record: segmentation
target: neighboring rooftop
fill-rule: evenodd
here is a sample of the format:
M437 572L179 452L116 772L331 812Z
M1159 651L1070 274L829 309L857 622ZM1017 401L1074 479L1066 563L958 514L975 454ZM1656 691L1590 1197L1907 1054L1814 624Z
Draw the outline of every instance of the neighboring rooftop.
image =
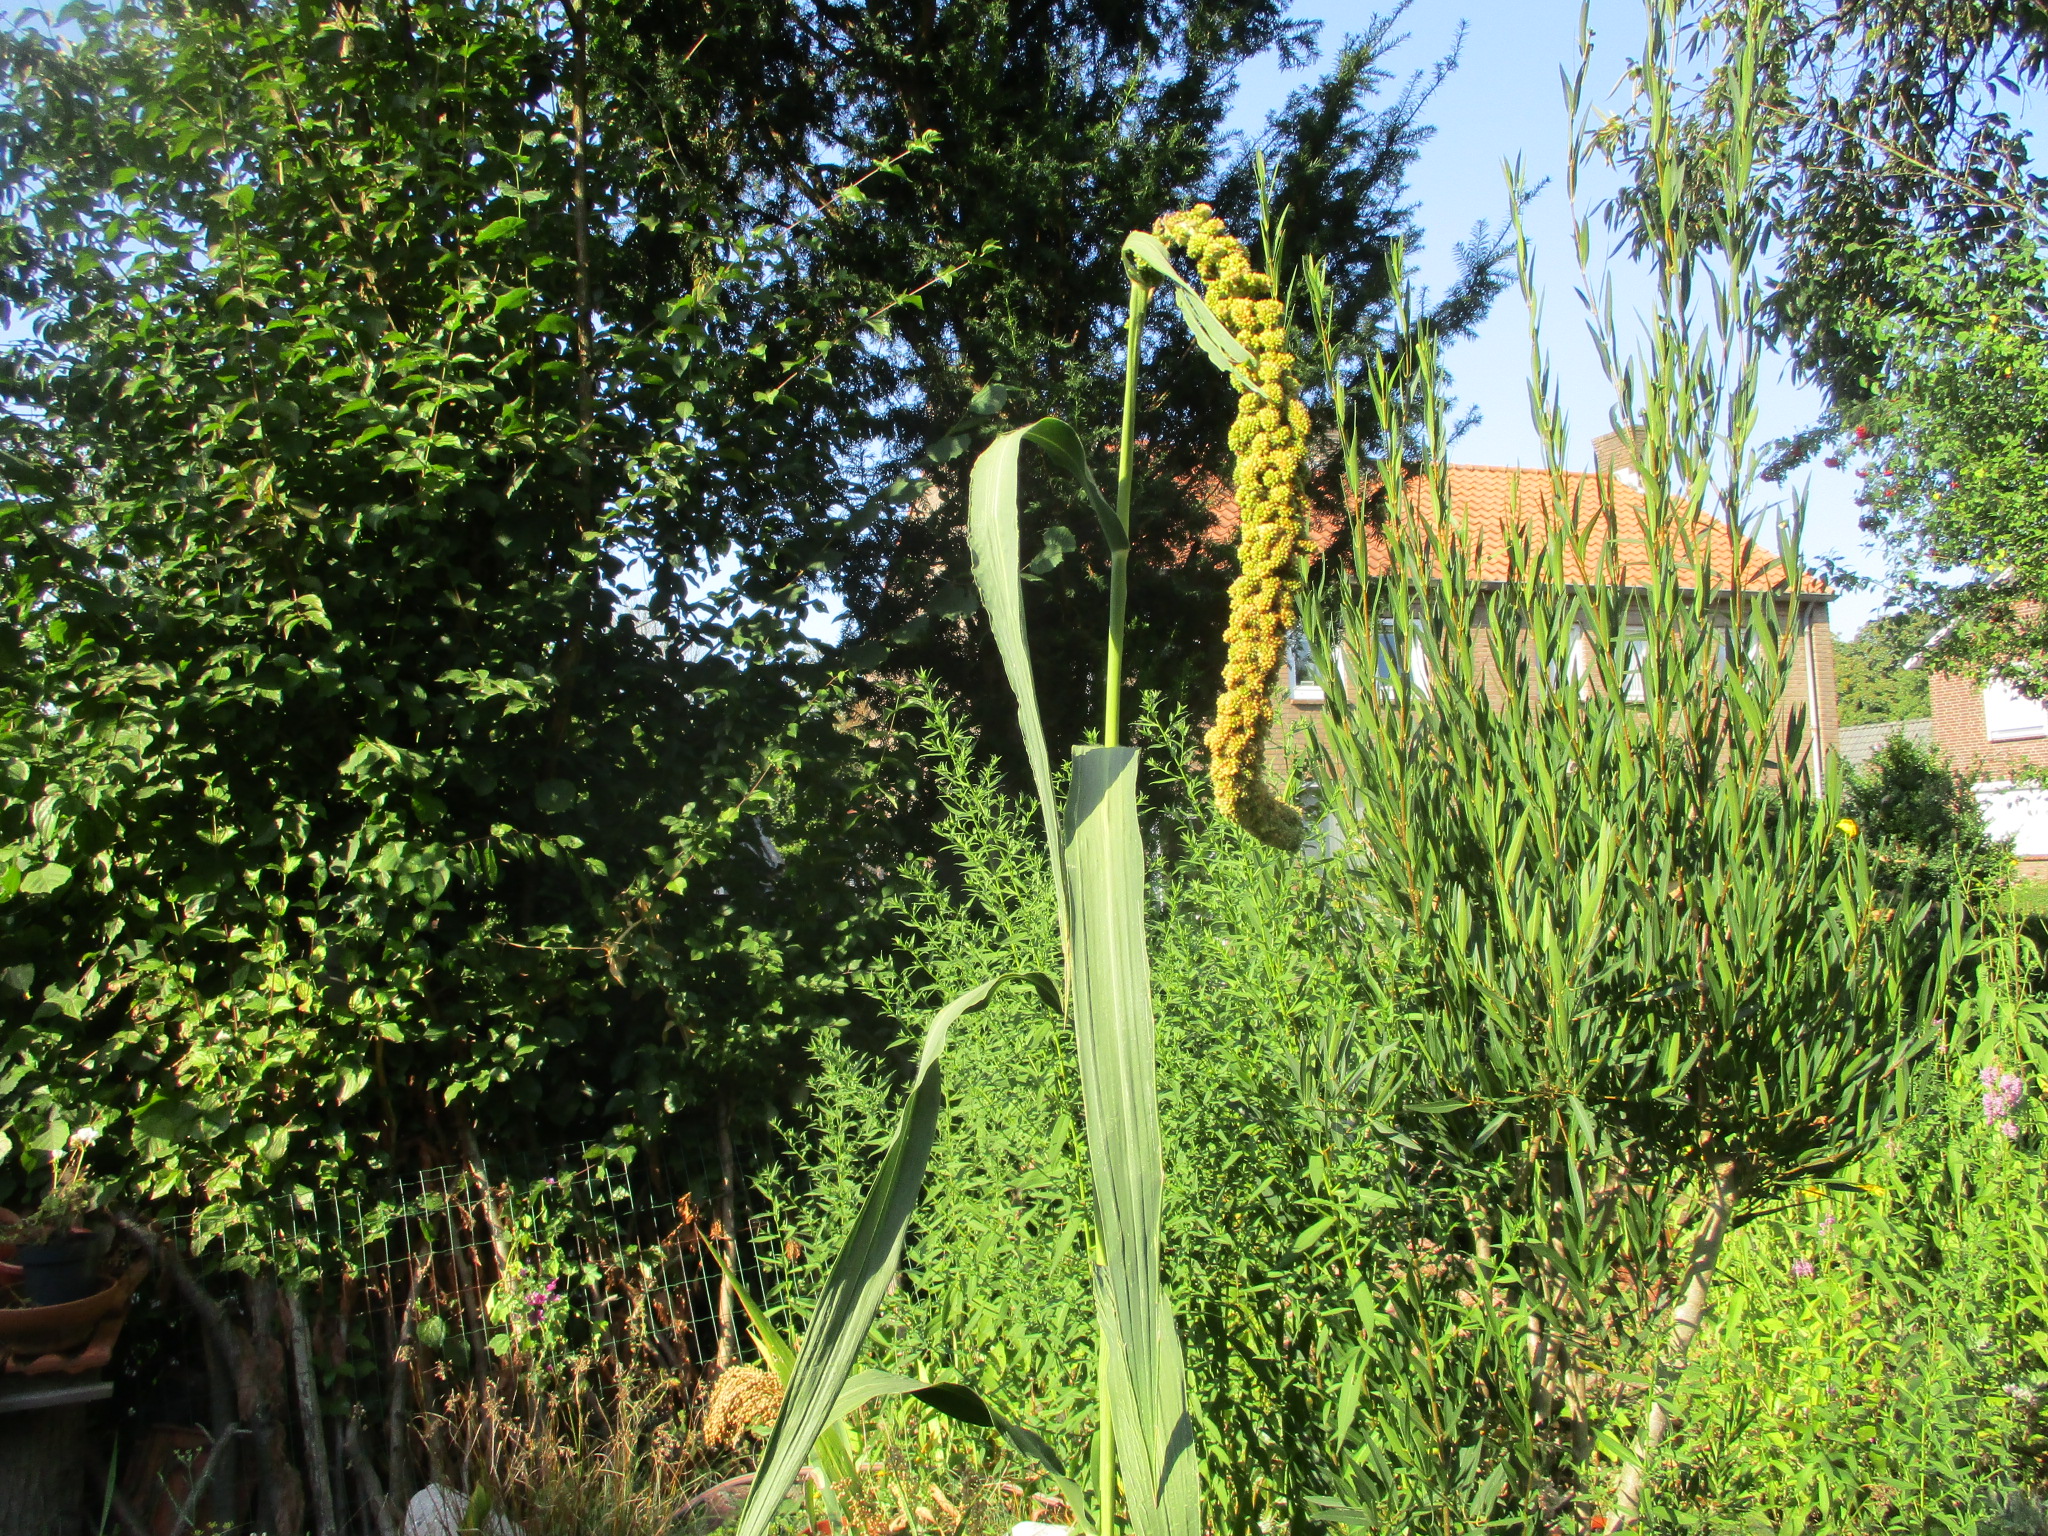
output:
M1912 719L1841 727L1838 734L1838 750L1843 763L1852 768L1861 768L1885 742L1898 735L1919 746L1930 748L1935 744L1932 716Z
M1508 580L1512 549L1518 537L1540 549L1562 506L1576 531L1590 532L1588 557L1598 560L1600 525L1611 522L1615 538L1616 569L1608 577L1631 587L1646 584L1654 569L1646 530L1647 502L1629 474L1564 473L1561 498L1548 472L1495 466L1451 465L1445 472L1449 516L1472 560L1472 576L1484 581ZM1783 591L1786 584L1780 559L1717 519L1701 516L1666 535L1683 581L1702 561L1713 574L1716 588L1739 586L1746 591ZM1382 575L1388 566L1383 533L1369 535L1369 573ZM1800 590L1818 595L1828 592L1823 581L1804 573ZM1411 499L1420 500L1426 492L1419 479L1411 488Z
M1564 474L1561 500L1548 472L1499 466L1451 465L1444 471L1450 517L1472 563L1471 575L1482 582L1508 580L1512 549L1518 536L1539 549L1562 504L1578 529L1597 535L1601 523L1611 518L1615 535L1617 568L1606 577L1628 587L1646 584L1653 569L1645 528L1647 505L1620 439L1609 433L1594 444L1600 472ZM1786 583L1780 559L1712 517L1700 517L1669 535L1682 584L1703 558L1719 590L1735 585L1728 573L1739 572L1742 591L1784 591ZM1212 536L1218 543L1235 539L1239 512L1230 488L1220 485L1206 500L1215 520ZM1331 509L1316 508L1310 516L1310 538L1319 552L1331 549L1342 531L1343 518ZM1385 575L1389 563L1384 531L1376 527L1368 532L1368 574ZM1803 573L1799 589L1810 595L1829 595L1825 583L1810 573ZM1425 502L1426 486L1420 476L1410 483L1411 504ZM1598 560L1597 539L1587 553Z

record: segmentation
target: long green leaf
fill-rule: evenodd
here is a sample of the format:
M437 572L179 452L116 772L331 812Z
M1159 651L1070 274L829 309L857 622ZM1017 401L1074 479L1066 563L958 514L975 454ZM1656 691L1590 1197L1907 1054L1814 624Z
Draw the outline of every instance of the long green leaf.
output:
M1037 1432L1008 1419L972 1389L960 1383L930 1383L895 1373L870 1370L857 1373L843 1388L835 1404L835 1418L841 1418L879 1397L909 1395L961 1423L992 1429L1016 1452L1040 1464L1050 1474L1083 1529L1093 1529L1084 1492L1069 1474L1055 1450Z
M1064 859L1074 912L1073 1002L1102 1265L1097 1267L1095 1288L1115 1445L1129 1516L1136 1536L1200 1536L1200 1520L1192 1421L1187 1408L1184 1363L1172 1309L1159 1275L1159 1244L1163 1175L1157 1109L1155 1039L1143 910L1144 870L1136 803L1139 755L1132 747L1092 747L1076 751L1065 822Z
M1060 846L1058 807L1050 759L1037 701L1024 612L1019 543L1018 473L1022 447L1029 440L1044 446L1061 441L1049 428L1058 424L1048 417L1031 426L1000 434L977 458L970 480L968 535L974 578L1017 704L1018 719L1041 810L1049 854ZM1070 920L1064 873L1058 857L1050 857L1063 950L1071 955ZM1094 484L1083 460L1079 467L1084 490ZM1117 523L1112 509L1108 521Z
M793 1376L797 1352L748 1289L715 1240L704 1245L748 1317L757 1346L778 1380L786 1384ZM852 1453L837 1414L821 1433L816 1446L817 1458L829 1484L835 1487L851 1481L856 1471Z
M991 979L947 1005L928 1024L913 1082L898 1125L852 1231L829 1271L785 1389L783 1401L737 1525L736 1536L762 1536L826 1426L835 1419L835 1406L899 1265L905 1232L918 1198L936 1133L943 1094L942 1056L948 1031L956 1020L985 1006L998 986L1017 979L1033 985L1050 1007L1059 1008L1059 992L1043 974L1019 972Z
M1176 302L1190 331L1212 363L1240 389L1266 397L1267 391L1257 384L1250 372L1253 360L1249 351L1234 338L1206 303L1205 297L1181 276L1163 242L1149 232L1131 231L1123 248L1127 266L1136 265L1167 279L1173 286Z

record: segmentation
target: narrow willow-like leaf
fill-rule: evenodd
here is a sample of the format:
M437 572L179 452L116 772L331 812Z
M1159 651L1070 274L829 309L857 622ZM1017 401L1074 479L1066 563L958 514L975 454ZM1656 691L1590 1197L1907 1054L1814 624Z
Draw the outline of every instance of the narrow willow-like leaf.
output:
M972 1389L961 1383L930 1383L895 1373L871 1370L857 1373L841 1391L833 1409L835 1421L880 1397L909 1395L958 1422L994 1430L1013 1450L1044 1467L1066 1499L1083 1529L1094 1529L1087 1512L1086 1494L1071 1477L1056 1452L1037 1432L1008 1419Z
M1097 1269L1095 1287L1116 1449L1129 1517L1136 1536L1199 1536L1200 1522L1192 1421L1187 1408L1184 1365L1172 1309L1159 1275L1159 1244L1163 1174L1157 1111L1155 1043L1143 910L1144 868L1136 805L1139 753L1128 747L1094 747L1076 751L1067 809L1064 862L1074 912L1073 1003L1102 1264Z
M985 1006L998 986L1016 979L1033 985L1050 1007L1059 1007L1059 992L1043 974L1019 972L991 979L953 1001L933 1017L926 1031L915 1077L880 1169L848 1239L829 1270L796 1361L784 1386L784 1398L734 1536L762 1536L826 1426L834 1421L836 1404L898 1266L907 1225L918 1199L935 1136L943 1094L942 1056L948 1031L956 1020Z

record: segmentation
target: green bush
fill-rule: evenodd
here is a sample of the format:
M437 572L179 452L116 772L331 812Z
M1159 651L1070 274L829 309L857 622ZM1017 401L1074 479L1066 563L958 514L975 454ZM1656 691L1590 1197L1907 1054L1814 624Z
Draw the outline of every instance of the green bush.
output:
M1914 1109L1870 1157L1829 1190L1809 1189L1737 1234L1728 1259L1725 1292L1677 1411L1689 1426L1652 1526L1679 1532L1815 1528L1863 1532L1934 1531L2017 1536L2048 1480L2048 1220L2038 1195L2048 1164L2038 1099L2048 1058L2048 1005L2027 989L2040 973L2032 947L2010 933L1994 935L1980 954L1975 993L1960 998L1947 1045L1915 1071Z
M1896 734L1885 741L1863 766L1847 774L1844 804L1872 845L1879 885L1908 901L1943 900L1952 893L1979 901L2003 889L2011 880L2013 860L2008 846L1990 837L1968 779L1948 766L1936 751Z

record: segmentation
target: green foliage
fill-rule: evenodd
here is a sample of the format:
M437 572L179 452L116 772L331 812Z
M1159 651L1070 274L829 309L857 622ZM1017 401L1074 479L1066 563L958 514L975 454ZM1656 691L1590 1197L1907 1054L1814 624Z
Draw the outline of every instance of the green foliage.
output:
M2048 633L2027 603L2048 593L2042 534L2044 381L2040 320L2048 194L2013 110L2013 93L2038 86L2048 61L2040 30L2024 10L1993 2L1929 6L1885 0L1851 6L1775 0L1725 11L1707 22L1726 41L1747 33L1743 78L1723 74L1691 130L1712 135L1716 98L1739 88L1765 105L1755 149L1782 263L1765 315L1802 375L1821 386L1829 404L1822 421L1780 445L1779 471L1825 450L1862 461L1864 527L1885 542L1897 587L1955 624L1940 648L1949 665L1978 675L1995 668L2038 688Z
M1835 651L1840 725L1851 726L1927 718L1930 714L1929 669L1922 667L1907 669L1902 664L1919 654L1938 625L1932 616L1917 612L1885 615L1865 623L1854 640L1836 642Z
M1652 1528L1700 1532L1797 1528L1870 1532L1936 1531L1992 1536L2009 1509L2023 1516L2048 1464L2041 1413L2048 1396L2048 1225L2033 1194L2043 1174L2039 1097L2048 1060L2048 1013L2028 988L2039 967L2029 948L1997 933L1987 936L1975 990L1960 997L1950 1044L1915 1070L1915 1109L1852 1174L1855 1187L1828 1196L1812 1190L1738 1234L1728 1261L1728 1290L1679 1409L1695 1427L1681 1448ZM1988 1115L1986 1097L2012 1081L2024 1084L2018 1103Z
M1844 791L1844 805L1872 846L1877 884L1909 901L1965 899L1974 903L1995 898L2012 879L2013 861L2008 848L1990 838L1968 778L1950 768L1935 751L1894 735L1861 767L1851 773Z
M1838 787L1822 788L1798 684L1807 614L1794 535L1758 575L1752 429L1764 235L1752 175L1756 125L1752 56L1733 59L1716 135L1703 146L1683 139L1673 112L1676 8L1652 3L1631 116L1575 140L1581 158L1603 144L1631 190L1611 212L1649 258L1657 298L1633 353L1605 307L1591 313L1622 421L1635 433L1641 508L1565 480L1566 426L1548 386L1532 294L1536 417L1545 452L1547 515L1485 551L1448 494L1428 349L1415 375L1373 381L1382 440L1404 442L1411 400L1432 453L1418 474L1391 457L1375 465L1375 527L1357 529L1359 571L1310 622L1320 677L1351 676L1317 728L1332 837L1361 901L1399 925L1422 991L1407 1049L1416 1094L1395 1104L1397 1124L1418 1148L1416 1183L1439 1182L1463 1209L1447 1257L1527 1323L1528 1393L1499 1395L1473 1448L1471 1497L1411 1505L1360 1449L1343 1468L1349 1517L1367 1525L1492 1513L1539 1522L1549 1509L1603 1501L1621 1526L1635 1523L1731 1226L1864 1153L1898 1114L1902 1068L1931 1043L1960 908L1903 903L1876 887L1868 849L1842 821Z
M1905 0L1870 0L1850 7L1817 0L1772 0L1707 17L1709 26L1752 32L1750 87L1767 106L1758 172L1769 193L1784 256L1781 282L1771 297L1770 317L1804 372L1821 384L1846 423L1880 388L1888 351L1868 322L1871 314L1910 315L1918 299L1900 266L1937 231L1975 260L2026 247L2035 236L2043 186L2011 108L2013 91L2038 83L2048 59L2041 32L2026 11L1994 0L1966 0L1933 8Z
M1890 274L1905 303L1882 318L1860 310L1852 320L1884 362L1867 382L1875 397L1861 409L1849 443L1864 462L1863 526L1886 541L1901 580L1918 583L1919 602L1951 621L1935 652L1945 665L1978 675L1994 670L2034 692L2048 687L2048 620L2040 606L2048 593L2048 385L2048 352L2042 329L2048 258L2031 246L1973 262L1952 242L1919 242L1890 256ZM1958 585L1952 577L1961 571L1976 574Z
M1466 577L1462 544L1423 503L1393 513L1395 575L1344 606L1345 634L1414 634L1427 689L1402 678L1363 688L1328 719L1326 782L1355 865L1356 897L1397 917L1424 985L1406 1050L1412 1095L1396 1106L1396 1124L1423 1150L1414 1176L1464 1212L1449 1260L1484 1273L1502 1256L1504 1301L1541 1339L1530 1403L1495 1401L1483 1456L1504 1455L1505 1490L1523 1510L1547 1482L1564 1501L1602 1486L1592 1456L1623 1454L1617 1435L1655 1411L1620 1384L1689 1326L1677 1304L1706 1282L1725 1224L1845 1165L1890 1123L1900 1064L1925 1047L1948 915L1880 894L1868 852L1836 827L1841 806L1780 763L1802 761L1800 736L1773 721L1796 664L1782 602L1752 601L1731 634L1708 582L1680 584L1675 561L1632 592L1613 577L1612 553L1559 534L1490 594ZM1361 1462L1349 1502L1386 1520L1390 1490ZM1609 572L1581 590L1563 577L1582 568ZM1624 684L1628 665L1640 667L1640 703ZM1531 1438L1517 1417L1533 1408L1543 1433ZM1634 629L1650 637L1631 657L1623 636ZM1354 676L1372 644L1352 641Z
M73 9L63 43L26 29L8 37L0 217L8 298L33 333L0 363L7 492L0 505L7 666L0 684L0 957L10 988L0 1045L1 1145L31 1150L89 1123L139 1192L251 1199L347 1178L417 1135L447 1156L466 1122L521 1142L624 1134L720 1096L772 1100L810 1031L837 1017L860 955L862 841L846 811L886 769L837 728L828 671L791 642L804 600L781 567L777 510L819 488L776 445L802 394L764 406L746 314L759 271L803 254L801 230L761 246L702 211L659 228L695 254L697 283L655 305L633 279L634 185L654 147L602 112L578 127L581 38L547 8L486 4L394 9Z
M742 0L649 0L634 7L633 50L599 66L598 77L634 106L682 100L663 130L676 150L656 171L686 188L724 184L732 200L781 221L801 217L842 173L929 129L939 138L908 179L879 179L863 188L865 220L827 221L811 261L877 295L901 285L899 275L1001 252L893 315L872 344L837 358L805 432L813 443L875 458L842 539L820 549L857 632L889 677L929 672L1027 782L996 654L974 611L961 511L969 465L987 430L1054 415L1090 432L1116 420L1123 383L1120 242L1164 211L1208 196L1237 228L1257 220L1253 151L1262 151L1290 213L1289 249L1326 253L1341 291L1350 370L1387 347L1393 244L1420 234L1406 175L1429 136L1430 78L1402 88L1397 17L1367 17L1249 145L1223 132L1236 75L1257 53L1275 51L1297 69L1314 56L1315 23L1290 17L1279 0L1172 0L1136 9L1121 0L957 0L919 12L885 0L815 9ZM1179 699L1211 692L1221 672L1230 551L1209 541L1211 486L1227 482L1231 389L1198 366L1176 316L1149 326L1145 437L1131 567L1130 681ZM1050 536L1031 586L1041 664L1065 682L1042 701L1053 742L1081 742L1104 710L1096 644L1106 603L1107 548L1092 513L1067 486L1049 481L1033 491ZM1496 231L1445 253L1452 274L1436 312L1446 336L1468 331L1505 284L1505 259Z
M1257 846L1208 810L1185 722L1146 721L1151 878L1147 930L1159 1027L1160 1116L1167 1178L1162 1244L1178 1311L1185 1318L1207 1504L1233 1526L1284 1513L1306 1530L1305 1497L1330 1491L1319 1448L1360 1318L1380 1315L1385 1261L1424 1213L1397 1197L1399 1149L1368 1133L1386 1021L1366 1004L1356 973L1381 960L1378 929L1323 903L1324 878ZM1097 1417L1086 1173L1072 1039L1058 1019L999 994L987 1010L957 1023L949 1045L947 1103L900 1290L890 1297L871 1342L883 1364L944 1370L1078 1449ZM1050 872L1026 811L1004 797L999 776L953 719L940 712L926 743L946 808L938 866L907 869L900 910L907 936L900 964L875 975L887 1011L900 1018L993 968L1044 966L1059 957ZM853 1214L857 1183L846 1170L871 1165L888 1064L834 1051L822 1065L801 1119L787 1128L795 1166L768 1186L776 1229L799 1239L793 1287L802 1293Z

